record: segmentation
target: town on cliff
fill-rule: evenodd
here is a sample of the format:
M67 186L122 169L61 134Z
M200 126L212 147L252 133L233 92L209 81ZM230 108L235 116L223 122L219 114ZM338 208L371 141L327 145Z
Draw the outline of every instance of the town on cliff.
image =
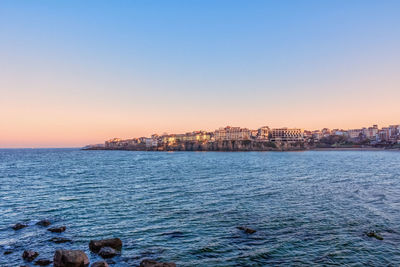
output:
M218 129L212 132L204 131L195 131L182 134L164 134L162 135L154 134L149 137L143 137L127 139L115 138L108 140L103 144L91 145L86 146L84 149L89 150L126 150L149 151L292 151L314 149L360 149L364 148L379 149L400 149L400 125L392 125L380 129L376 124L371 127L367 127L359 129L348 129L350 130L336 129L331 130L326 128L320 130L310 131L297 128L271 128L264 126L256 130L238 127L226 127Z

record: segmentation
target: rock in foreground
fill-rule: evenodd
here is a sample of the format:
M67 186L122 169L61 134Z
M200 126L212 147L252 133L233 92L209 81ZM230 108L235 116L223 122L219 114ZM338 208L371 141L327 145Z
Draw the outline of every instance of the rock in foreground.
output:
M383 240L383 237L376 233L377 232L371 231L369 232L368 232L365 234L369 237L372 237L377 239L379 240Z
M27 261L30 262L34 260L39 254L38 252L33 251L29 250L25 250L22 255L22 258Z
M51 222L48 220L42 220L38 222L37 221L36 225L47 227L47 226L51 225Z
M87 267L89 264L89 260L85 252L78 250L56 250L54 257L54 267Z
M114 239L95 240L91 240L89 244L89 247L91 251L97 253L99 252L101 248L105 247L109 247L114 249L121 250L122 246L122 241L118 238L112 238Z
M91 267L109 267L108 263L104 261L98 261L100 262L96 262L91 265Z
M176 264L174 263L168 263L158 262L154 260L146 259L142 261L141 260L140 267L176 267Z
M116 256L117 253L116 250L110 247L105 247L101 248L98 254L103 258L105 259L107 258L111 258L115 256Z
M242 226L238 226L237 229L241 230L248 234L252 234L256 232L256 230L246 227Z
M13 226L11 227L15 230L19 230L28 226L27 224L18 223Z
M58 227L55 227L47 229L48 231L58 233L64 232L66 230L66 226L62 226Z

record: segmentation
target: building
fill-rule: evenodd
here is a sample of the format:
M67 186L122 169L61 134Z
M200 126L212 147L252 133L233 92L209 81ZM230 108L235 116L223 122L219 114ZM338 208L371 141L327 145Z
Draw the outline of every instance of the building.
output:
M268 126L264 126L260 128L257 131L257 140L269 140L270 128Z
M377 125L373 125L373 127L365 128L362 129L362 134L364 138L371 140L375 140L377 136L379 130Z
M396 144L396 142L400 137L400 125L391 125L387 128L389 128L389 137L390 141L395 142Z
M251 131L250 130L246 128L234 127L226 126L228 127L218 129L214 131L214 140L218 141L229 140L250 140L251 135Z
M362 137L363 131L362 129L349 129L347 132L350 139L359 139L360 137L361 135Z
M327 128L323 128L321 131L322 135L322 137L328 137L334 133L329 129Z
M105 141L105 148L115 148L119 146L119 143L123 140L120 138L115 138Z
M148 148L153 147L157 147L158 143L158 142L157 138L146 138L145 143L146 147Z
M386 127L382 128L382 129L378 131L378 136L377 140L381 142L388 142L390 138L389 139L390 135L390 131L388 127Z
M293 142L302 141L304 140L303 135L303 131L302 129L294 128L276 128L271 130L271 141Z

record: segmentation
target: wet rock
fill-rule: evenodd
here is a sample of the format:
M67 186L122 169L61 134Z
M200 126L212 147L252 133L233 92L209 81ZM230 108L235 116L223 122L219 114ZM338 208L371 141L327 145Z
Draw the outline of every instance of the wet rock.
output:
M105 247L101 248L98 254L103 258L111 258L115 256L116 256L117 253L116 250L110 247Z
M72 240L67 238L61 237L54 237L49 240L50 241L57 244L64 243L71 243L72 241Z
M376 233L377 232L371 231L369 232L366 233L366 234L368 237L375 238L379 240L383 240L383 237Z
M19 230L28 226L27 224L18 223L13 226L11 227L15 230Z
M37 221L36 225L47 227L47 226L51 225L51 222L48 220L42 220L38 222Z
M90 266L93 267L109 267L108 263L104 261L99 261L94 263Z
M89 266L89 260L85 252L78 250L56 250L55 254L54 255L54 267L85 267Z
M29 250L25 250L22 255L22 258L25 260L30 262L34 260L39 254L38 252L33 251Z
M62 226L58 227L55 227L47 229L48 231L58 233L64 232L66 230L66 226Z
M122 241L118 238L112 238L114 239L95 240L91 240L89 244L89 247L91 251L97 253L99 252L101 248L105 247L109 247L114 249L121 250L122 246Z
M248 234L252 234L256 232L256 230L246 227L242 226L238 226L237 229L241 230Z
M14 252L10 250L7 250L2 254L7 255L11 254Z
M49 265L53 262L51 260L45 259L37 259L39 260L35 261L34 265L45 266Z
M174 263L168 263L158 262L154 260L148 259L144 259L146 260L142 260L140 264L140 267L176 267L176 264Z

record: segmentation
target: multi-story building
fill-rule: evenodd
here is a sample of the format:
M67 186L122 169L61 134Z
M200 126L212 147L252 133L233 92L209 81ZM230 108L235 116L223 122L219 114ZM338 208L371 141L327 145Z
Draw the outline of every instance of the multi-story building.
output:
M169 135L164 138L164 142L205 142L211 140L211 133L210 133L203 131L193 131L195 132L191 132L183 134Z
M105 141L105 148L111 148L118 147L119 142L123 140L119 138L115 138Z
M360 138L361 134L362 136L363 130L361 129L350 129L347 131L349 138L353 139L357 139Z
M383 142L388 142L390 138L390 131L388 127L386 127L382 128L382 129L378 131L378 141Z
M260 140L267 140L269 139L270 129L268 126L262 126L264 127L260 127L257 131L257 139Z
M364 137L371 140L375 140L377 136L378 132L378 130L379 130L377 125L373 125L373 127L365 128L362 129L362 133Z
M335 129L333 130L332 131L332 135L342 136L346 136L348 135L347 131L346 131L342 129Z
M321 131L322 135L322 137L327 137L331 135L332 135L332 131L331 130L327 128L323 128Z
M207 132L203 131L196 131L194 132L186 133L184 139L185 141L200 142L205 142L210 140L211 138L211 134Z
M107 140L105 143L105 148L117 148L134 146L134 145L138 144L138 139L135 138L131 139L124 139L126 140L119 138L112 138L114 139Z
M275 141L290 142L302 141L304 140L303 135L303 131L302 129L294 128L276 128L271 130L271 141Z
M389 137L390 141L396 142L399 139L400 135L400 125L391 125L387 128L389 128Z
M234 127L226 126L228 127L217 129L219 130L215 130L214 135L214 140L218 141L229 140L250 140L251 135L251 131L250 130L246 128Z
M148 148L153 147L157 147L158 143L158 140L155 138L146 138L145 143L146 147Z

